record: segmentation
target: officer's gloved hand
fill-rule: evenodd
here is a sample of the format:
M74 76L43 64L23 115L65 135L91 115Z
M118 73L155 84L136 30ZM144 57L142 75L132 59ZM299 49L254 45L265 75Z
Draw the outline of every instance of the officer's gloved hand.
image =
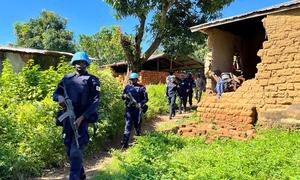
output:
M129 97L128 96L127 94L122 94L122 99L125 100Z
M138 103L137 106L137 108L141 108L142 107L141 103Z
M66 106L65 102L65 98L62 96L58 96L58 102L60 106L65 107Z

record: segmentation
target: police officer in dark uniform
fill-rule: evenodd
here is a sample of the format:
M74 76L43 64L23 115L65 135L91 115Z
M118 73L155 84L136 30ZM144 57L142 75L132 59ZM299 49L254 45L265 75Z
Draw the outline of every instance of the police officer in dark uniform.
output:
M61 122L57 121L57 124L63 126L63 135L64 143L66 147L68 156L70 161L70 174L69 179L72 180L86 179L83 166L83 150L85 145L89 143L88 124L89 120L93 118L98 118L97 111L99 105L100 85L98 78L94 76L89 74L86 69L91 62L88 56L85 52L78 52L73 55L73 57L71 61L71 65L75 66L76 73L66 75L58 84L58 86L53 95L53 100L58 102L60 106L65 107L65 98L66 94L67 94L73 105L76 118L74 123L78 130L79 137L78 140L79 148L75 142L74 133L70 123L67 117ZM62 109L61 115L64 111Z
M136 73L131 73L129 77L129 83L125 88L122 95L122 99L125 100L125 106L126 104L125 113L125 126L123 139L122 146L123 149L128 148L128 144L132 127L133 125L136 131L136 135L139 136L141 135L141 118L142 112L141 108L145 108L148 100L148 96L146 90L144 86L137 83L138 79L138 74Z
M187 94L187 97L189 101L190 108L191 110L192 105L193 89L196 86L192 76L192 74L193 73L189 72L187 78L185 78L185 81L184 79L186 86L187 84L187 92L186 90Z
M182 112L182 105L183 107L184 112L186 112L187 96L187 83L186 85L184 74L180 74L179 81L178 85L179 85L178 93L179 99L179 114L183 113Z
M169 77L169 81L167 83L166 92L166 96L168 100L169 108L169 119L172 119L172 117L175 117L175 109L176 97L178 93L178 86L177 84L175 75L173 75Z

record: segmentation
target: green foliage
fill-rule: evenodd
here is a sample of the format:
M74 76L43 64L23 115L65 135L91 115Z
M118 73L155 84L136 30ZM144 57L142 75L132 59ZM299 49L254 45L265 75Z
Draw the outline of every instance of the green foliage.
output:
M165 52L171 55L188 55L192 53L197 49L199 45L205 44L206 36L202 33L193 33L190 31L190 27L204 23L215 19L221 17L222 14L220 12L223 8L235 0L201 1L203 0L179 0L174 3L170 8L167 15L166 33L168 38L164 38L161 45L165 48ZM160 23L157 17L154 22L154 24ZM153 31L157 33L157 30Z
M192 55L196 58L200 60L200 63L201 61L204 65L205 59L205 58L207 54L209 51L208 46L207 48L207 43L203 44L198 45L200 44L194 45L197 47L195 51L194 51Z
M136 145L127 151L122 153L118 151L113 153L113 160L112 164L99 174L98 179L299 179L300 177L300 144L298 143L300 139L299 132L290 132L283 130L274 129L270 130L260 131L254 140L243 142L227 139L221 139L207 145L202 138L185 138L170 134L156 133L148 135L138 138Z
M70 52L75 52L75 46L73 40L73 32L66 30L67 19L63 18L56 14L52 12L48 11L42 11L40 17L34 18L36 19L31 18L28 23L21 23L17 22L15 25L14 30L17 37L17 45L23 47L41 49L61 51Z
M148 85L146 86L149 100L147 104L149 107L148 111L145 114L145 118L147 119L151 119L156 116L155 115L159 114L163 114L167 112L169 107L168 108L167 100L165 96L166 86L163 84L159 84L157 85Z
M99 146L102 145L110 140L117 134L123 131L124 125L124 103L121 98L122 87L118 81L114 78L110 69L106 69L100 72L96 65L92 64L90 68L89 68L91 73L99 78L101 82L101 90L100 107L98 111L100 118L100 122L96 125L98 126L96 139L93 139L89 146L90 150L86 150L90 154L99 150Z
M202 0L178 0L174 1L164 0L142 0L136 1L128 0L130 1L118 0L105 0L105 2L112 6L116 11L116 18L125 18L131 16L138 18L139 23L136 27L136 34L133 42L128 41L126 40L122 42L126 54L127 61L134 66L138 66L137 60L142 61L146 61L160 45L164 48L164 52L172 56L189 55L193 53L198 47L197 45L201 45L205 43L206 36L201 33L193 33L190 31L190 27L215 19L221 16L220 12L223 8L225 6L229 5L233 0L204 1ZM140 46L143 40L144 35L149 36L145 39L152 41L148 50L146 50L144 55L141 55L141 50ZM135 69L139 70L139 67L129 67Z
M59 107L52 99L52 93L63 76L74 71L68 63L60 63L56 70L52 67L45 71L40 70L38 65L33 65L33 59L28 63L18 75L14 73L8 59L3 62L4 67L0 79L0 93L2 96L0 100L0 137L1 141L0 152L0 177L4 179L22 179L40 174L42 169L46 167L59 165L66 160L65 148L62 142L61 133L61 128L55 127L55 116ZM123 115L124 108L120 98L121 90L120 84L114 79L110 70L99 71L96 65L89 66L89 72L97 76L102 83L101 87L100 106L99 110L100 114L100 120L98 123L98 133L96 139L88 146L87 153L92 154L105 142L108 137L112 137L121 131L123 127Z
M99 32L91 36L84 35L80 35L79 38L79 48L83 49L85 51L89 54L89 56L99 59L99 64L102 65L107 64L111 64L117 62L124 61L125 57L124 52L121 46L120 41L121 33L118 26L110 26L108 27L102 27Z

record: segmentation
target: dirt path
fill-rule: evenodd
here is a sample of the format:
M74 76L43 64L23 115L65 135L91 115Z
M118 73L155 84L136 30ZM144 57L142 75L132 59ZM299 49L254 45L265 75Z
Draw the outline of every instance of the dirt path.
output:
M96 176L100 169L104 168L106 164L108 164L111 160L110 150L113 149L120 149L121 147L120 142L120 138L113 139L106 149L101 151L93 157L90 158L86 160L84 160L87 179L91 179L95 176ZM192 116L192 112L191 111L181 114L177 114L174 118L170 120L168 116L169 115L165 115L159 116L152 120L144 123L142 128L144 132L151 132L155 131L160 128L158 127L165 126L169 126L173 124L178 123L185 121L185 119L190 117ZM43 177L35 178L37 180L59 180L68 179L69 170L69 166L67 164L64 168L58 169L53 169L45 170L45 174Z

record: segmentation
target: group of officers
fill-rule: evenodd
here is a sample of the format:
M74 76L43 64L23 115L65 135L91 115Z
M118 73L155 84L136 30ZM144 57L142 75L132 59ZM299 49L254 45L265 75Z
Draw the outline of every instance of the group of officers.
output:
M176 112L176 99L178 96L179 100L178 109L180 115L182 112L182 107L184 112L188 111L187 110L187 102L189 102L190 108L191 109L192 107L193 89L195 89L195 97L197 101L197 103L200 102L202 92L205 90L206 81L205 77L203 73L197 73L196 79L193 78L193 74L190 72L187 73L187 75L181 72L177 78L172 71L169 75L166 79L166 92L165 97L166 95L169 106L169 119L171 119L175 116Z
M83 165L83 154L84 148L89 142L88 124L97 121L98 117L97 111L100 99L100 82L98 78L88 73L86 68L90 65L91 61L85 52L77 52L72 56L71 64L75 69L75 73L65 75L59 83L53 94L53 100L57 102L63 108L57 113L56 124L63 127L62 135L66 150L70 163L70 171L69 180L81 180L86 179L86 177ZM132 127L134 127L137 136L141 136L141 114L146 112L148 107L146 104L148 100L146 88L137 82L139 77L137 73L131 73L129 76L129 82L125 87L122 94L122 98L125 102L125 125L122 143L122 148L124 149L128 147ZM171 72L167 78L166 87L166 94L170 107L170 119L175 116L175 104L177 95L179 98L179 113L182 113L182 105L184 112L187 111L186 106L188 98L189 100L189 105L192 106L193 89L196 88L196 98L199 103L201 94L205 87L205 79L200 72L197 75L197 79L193 79L192 73L184 74L180 74L178 78Z

